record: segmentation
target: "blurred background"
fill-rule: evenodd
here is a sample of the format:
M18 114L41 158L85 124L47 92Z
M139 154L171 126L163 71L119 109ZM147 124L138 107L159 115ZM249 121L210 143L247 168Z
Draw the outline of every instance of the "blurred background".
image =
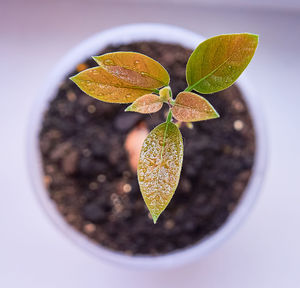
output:
M0 151L1 164L0 169L1 196L0 203L0 287L133 287L251 287L300 287L300 224L299 152L300 128L300 97L299 93L300 61L300 1L296 0L120 0L101 1L91 0L80 1L54 0L50 1L27 0L0 0L0 71L1 87L0 130L1 134ZM72 244L49 222L35 198L29 179L26 163L26 131L31 108L48 73L66 52L81 41L95 33L114 26L140 22L149 22L173 24L186 28L208 37L221 33L252 32L260 35L260 44L254 60L246 71L247 77L261 97L262 110L266 121L269 152L268 165L261 194L251 214L236 234L223 245L196 263L174 270L157 272L124 270L99 261Z

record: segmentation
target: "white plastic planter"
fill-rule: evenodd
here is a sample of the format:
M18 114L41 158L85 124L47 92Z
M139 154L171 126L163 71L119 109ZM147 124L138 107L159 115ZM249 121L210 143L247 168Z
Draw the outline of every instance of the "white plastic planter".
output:
M127 267L160 269L178 266L198 259L224 241L227 237L233 233L249 212L255 200L260 189L264 173L266 160L266 145L262 114L256 97L242 76L238 81L238 85L243 95L253 119L256 135L256 148L255 161L251 178L237 207L223 226L214 233L198 243L189 248L161 256L129 256L109 250L93 242L70 226L64 219L57 210L55 204L49 197L43 183L43 173L38 136L41 126L43 115L49 102L56 94L59 86L67 74L74 70L77 64L94 55L110 44L118 44L151 40L162 42L179 44L188 48L194 49L204 38L197 34L184 29L172 26L157 24L133 24L110 29L95 35L81 43L63 58L51 74L43 90L38 97L32 112L29 130L28 164L34 189L42 206L54 224L70 239L83 249L90 252L100 259Z

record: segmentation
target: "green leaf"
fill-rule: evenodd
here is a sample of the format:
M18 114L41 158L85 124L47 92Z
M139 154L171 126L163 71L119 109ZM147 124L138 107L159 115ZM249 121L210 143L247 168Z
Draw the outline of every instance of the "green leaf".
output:
M183 156L183 143L181 134L177 126L171 122L167 122L159 125L152 130L144 141L141 152L138 167L138 178L140 189L146 204L152 216L154 222L155 224L159 216L167 206L171 199L177 187L181 171Z
M176 96L174 107L173 105L172 111L174 118L179 121L186 122L192 122L218 118L219 114L215 110L211 104L204 98L194 93L190 92L181 92Z
M124 110L127 112L137 112L143 114L153 113L158 111L162 108L163 104L163 103L160 99L160 97L154 94L147 94L142 96L137 99L129 106Z
M254 54L258 44L258 35L246 33L242 33L240 34L232 34L216 36L208 39L200 44L193 52L188 61L186 69L186 76L189 87L184 91L190 91L194 90L200 93L207 94L217 92L227 88L233 84L248 65Z
M70 78L74 82L87 94L104 102L117 103L131 103L143 95L148 94L169 83L169 74L159 63L149 57L138 53L128 52L117 52L113 53L110 53L99 56L93 57L100 66L85 70Z

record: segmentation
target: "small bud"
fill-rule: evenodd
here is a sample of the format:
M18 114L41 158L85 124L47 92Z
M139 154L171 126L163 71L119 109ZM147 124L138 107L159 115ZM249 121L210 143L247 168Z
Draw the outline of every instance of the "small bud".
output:
M161 101L166 103L170 102L168 101L171 100L171 90L169 86L163 88L159 91L160 99Z

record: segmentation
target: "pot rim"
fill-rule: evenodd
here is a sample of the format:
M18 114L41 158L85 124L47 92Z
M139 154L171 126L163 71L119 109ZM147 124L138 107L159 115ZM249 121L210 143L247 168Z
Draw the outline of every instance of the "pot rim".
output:
M43 171L38 138L43 116L50 100L55 97L59 85L68 73L74 70L76 65L93 55L110 44L114 45L139 41L154 41L178 44L188 48L194 49L204 38L198 34L182 28L164 24L143 23L139 24L131 24L112 28L96 34L81 43L74 48L64 57L59 62L50 74L43 88L38 95L31 112L28 130L27 153L27 163L31 181L36 195L41 205L51 221L59 230L80 247L99 258L115 264L119 264L125 267L158 269L176 267L196 260L203 256L220 244L232 234L245 218L251 209L256 199L261 186L266 166L267 146L263 115L257 96L253 88L242 74L237 83L239 88L248 107L253 123L255 131L256 147L252 174L241 198L237 206L223 225L213 233L197 243L189 247L163 255L153 256L131 256L105 248L94 242L68 224L58 211L54 202L49 198L48 193L43 183Z

